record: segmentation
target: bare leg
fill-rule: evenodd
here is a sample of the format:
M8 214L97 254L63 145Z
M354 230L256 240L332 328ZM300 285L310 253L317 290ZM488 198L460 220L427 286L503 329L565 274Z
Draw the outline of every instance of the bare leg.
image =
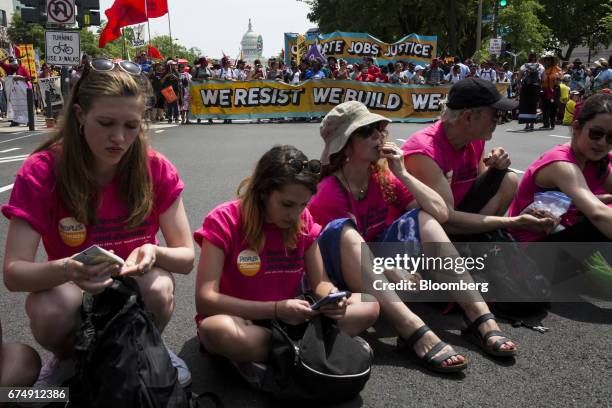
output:
M419 214L419 218L421 238L423 242L440 243L444 243L448 242L448 245L435 245L448 253L438 254L440 256L460 257L456 250L452 245L448 237L439 223L428 214L421 211ZM474 321L477 317L490 312L488 306L477 291L463 292L458 302L466 314L469 321ZM470 275L466 272L460 275L453 272L449 273L440 273L432 272L430 273L440 281L448 282L454 280L462 279L467 283L473 281ZM500 330L495 320L489 320L479 325L479 330L483 334L492 330ZM509 341L501 345L501 350L509 350L515 347L513 342ZM493 345L501 336L494 336L488 339L487 344ZM466 295L471 298L466 300ZM423 247L427 248L426 243Z
M26 345L17 343L5 343L0 345L0 387L29 387L36 381L41 367L41 361L37 352L32 348Z
M341 330L351 336L356 336L374 324L378 318L379 314L379 305L374 298L368 295L359 293L354 293L348 300L348 305L345 316L337 323Z
M505 215L515 195L518 188L518 177L516 173L512 172L507 172L504 177L498 191L487 203L481 210L479 214L501 216Z
M237 362L248 362L252 361L263 362L267 361L269 350L269 344L271 335L270 330L260 326L255 325L252 321L243 319L237 316L223 315L214 315L203 320L198 327L199 338L204 347L212 353L220 355Z
M364 241L360 234L353 228L348 226L343 228L340 247L341 255L341 268L343 277L349 288L353 291L363 291L375 297L378 301L384 317L392 324L402 338L408 338L419 328L425 323L405 305L394 291L378 291L373 288L373 281L382 277L374 274L371 269L363 273L361 267L362 245ZM426 352L433 348L440 340L433 332L429 331L415 344L414 349L419 357L424 356ZM454 356L442 363L443 366L460 363L466 359L462 356ZM374 264L371 260L372 254L368 249L365 262L369 265ZM446 347L437 354L452 350L450 347Z
M74 333L80 322L79 309L82 302L82 290L73 283L66 283L49 290L29 294L26 300L26 312L29 318L33 336L40 345L62 359L69 357L72 353Z
M162 332L172 316L175 304L174 293L175 284L172 274L160 268L155 267L143 276L135 277L139 287L145 307L153 315L153 319L160 332Z

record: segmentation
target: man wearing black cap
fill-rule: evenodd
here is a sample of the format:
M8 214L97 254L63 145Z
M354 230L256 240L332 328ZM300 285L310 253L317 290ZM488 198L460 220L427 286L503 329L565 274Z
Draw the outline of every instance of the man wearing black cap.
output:
M510 158L503 148L494 148L485 158L484 153L485 141L490 140L496 127L498 110L506 111L515 109L518 103L501 96L492 82L470 77L458 82L451 87L440 121L415 133L402 145L407 170L442 196L449 209L449 220L444 226L449 234L477 234L508 227L538 228L543 222L531 216L503 217L515 194L518 183L517 175L509 170Z

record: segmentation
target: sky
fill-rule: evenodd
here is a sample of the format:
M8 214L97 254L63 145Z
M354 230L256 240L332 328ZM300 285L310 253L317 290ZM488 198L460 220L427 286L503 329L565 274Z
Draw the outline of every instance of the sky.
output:
M305 3L293 0L168 0L172 33L172 37L187 48L196 47L200 48L204 55L216 58L221 57L223 52L232 58L238 56L242 36L247 32L249 18L251 18L254 32L263 36L263 56L268 57L279 54L284 47L284 32L304 33L309 29L317 25L308 21L306 16L309 10ZM165 16L150 20L151 36L168 35L168 17ZM104 11L112 6L114 0L100 0L101 18L106 19Z

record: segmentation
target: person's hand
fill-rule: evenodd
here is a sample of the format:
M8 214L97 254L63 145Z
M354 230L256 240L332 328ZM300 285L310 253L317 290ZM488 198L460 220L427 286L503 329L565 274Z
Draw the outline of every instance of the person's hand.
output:
M155 264L156 260L156 250L157 246L152 244L145 244L133 250L126 260L118 276L131 276L129 275L141 276L150 271Z
M487 157L483 159L484 162L487 167L494 168L500 170L505 170L511 165L511 161L507 152L502 148L498 147L491 150L491 151Z
M601 195L596 195L596 196L602 203L607 204L612 204L612 194L599 194Z
M318 314L320 312L311 310L309 302L308 301L299 299L287 299L289 300L278 301L276 304L276 318L292 325L300 324L307 321Z
M549 216L541 217L536 217L532 215L528 214L523 214L513 218L513 223L512 227L515 228L524 229L535 232L543 232L547 234L551 233L558 225L560 221L560 219Z
M339 302L335 302L329 303L320 307L320 312L330 319L337 320L341 320L345 316L348 305L348 301L346 297L343 297ZM338 289L334 287L329 293L330 294L338 292Z
M396 145L392 142L385 142L379 149L382 158L387 159L388 164L391 171L395 176L399 178L401 174L405 173L406 171L404 164L404 154L402 150Z
M120 268L118 264L102 263L94 265L87 265L67 257L62 264L63 272L67 281L73 282L83 290L90 293L95 294L102 292L107 287L113 283L111 276L117 273Z

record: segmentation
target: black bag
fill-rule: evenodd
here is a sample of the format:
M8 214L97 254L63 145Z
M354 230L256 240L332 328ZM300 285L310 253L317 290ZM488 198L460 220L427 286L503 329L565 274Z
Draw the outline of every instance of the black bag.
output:
M82 322L76 336L75 353L77 361L77 373L70 383L71 407L149 408L158 407L189 407L189 398L177 380L177 371L173 366L159 332L148 313L144 309L138 286L134 279L127 277L114 280L114 284L96 296L85 293L81 312Z
M514 239L506 230L497 230L486 233L466 236L462 236L462 241L473 243L469 246L459 243L455 244L462 256L471 256L475 254L487 253L484 271L473 271L472 275L475 281L489 283L489 292L499 294L504 299L512 299L512 302L497 301L490 304L491 309L494 313L509 319L514 315L518 318L533 314L539 314L550 307L551 286L549 279L542 274L537 264ZM491 243L503 243L504 245L491 247ZM481 242L487 244L477 245Z
M373 353L368 343L360 337L352 337L340 331L336 323L327 317L320 315L299 326L293 326L274 320L272 322L271 348L262 387L264 391L271 392L275 398L284 399L320 401L328 403L348 400L358 395L369 379L373 357Z

